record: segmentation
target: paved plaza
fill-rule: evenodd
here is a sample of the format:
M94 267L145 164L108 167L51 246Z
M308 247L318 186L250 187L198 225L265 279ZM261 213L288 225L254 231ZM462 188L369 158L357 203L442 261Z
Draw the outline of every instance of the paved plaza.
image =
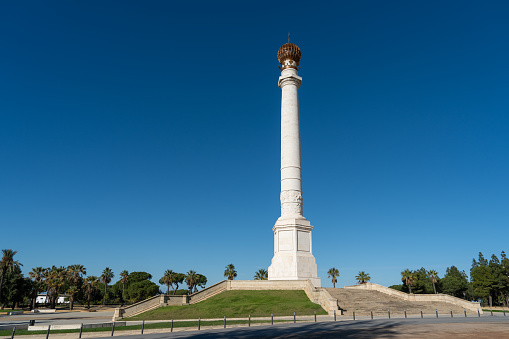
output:
M432 316L403 318L404 317L382 318L376 318L372 320L368 317L362 317L354 320L344 317L338 317L336 322L329 316L319 316L317 323L313 322L313 317L297 317L302 322L270 325L242 325L228 326L225 330L222 326L208 327L203 326L199 332L196 328L176 328L170 334L170 329L146 329L142 336L139 331L117 331L114 336L118 338L141 339L193 338L303 338L307 339L320 338L466 338L509 338L509 316L504 317L502 313L496 313L492 316L487 313L480 317L459 317L451 318L444 315L437 318ZM0 316L0 325L17 323L24 324L30 319L36 319L37 324L61 324L111 322L112 312L66 312L50 315L46 314L42 315L25 314L20 316ZM111 336L111 331L104 332L84 332L82 338L87 339ZM62 334L52 333L49 338L58 339L78 339L78 333ZM45 339L46 335L30 335L29 339ZM285 317L288 321L293 317Z

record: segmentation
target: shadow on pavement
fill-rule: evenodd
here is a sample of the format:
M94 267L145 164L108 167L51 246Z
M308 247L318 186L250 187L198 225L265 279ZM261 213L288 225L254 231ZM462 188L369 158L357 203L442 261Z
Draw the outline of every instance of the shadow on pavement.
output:
M303 338L307 339L324 338L374 338L381 337L388 338L395 337L397 333L394 328L401 325L399 322L380 324L358 322L354 324L336 323L316 323L297 326L280 326L257 328L240 328L221 331L221 330L188 333L183 332L170 334L172 338L186 337L201 338L243 338L247 339L260 338ZM170 337L167 333L151 334L150 339L161 339Z

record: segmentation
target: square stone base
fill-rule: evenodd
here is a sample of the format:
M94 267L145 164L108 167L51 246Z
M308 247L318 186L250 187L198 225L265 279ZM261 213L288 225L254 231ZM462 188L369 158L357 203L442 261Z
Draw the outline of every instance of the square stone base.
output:
M317 267L315 259L312 253L312 246L311 231L313 228L307 220L303 218L293 218L283 219L279 218L273 229L274 233L274 256L271 264L268 270L268 280L310 280L316 288L321 286L320 280L317 276Z

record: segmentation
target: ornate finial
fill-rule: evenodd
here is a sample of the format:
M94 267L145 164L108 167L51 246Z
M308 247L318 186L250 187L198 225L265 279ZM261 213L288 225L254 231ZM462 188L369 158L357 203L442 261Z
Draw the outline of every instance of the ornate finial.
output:
M281 65L281 69L291 68L298 69L299 63L301 56L301 52L298 46L289 42L280 47L277 54L278 60ZM288 33L288 41L290 41L290 33Z

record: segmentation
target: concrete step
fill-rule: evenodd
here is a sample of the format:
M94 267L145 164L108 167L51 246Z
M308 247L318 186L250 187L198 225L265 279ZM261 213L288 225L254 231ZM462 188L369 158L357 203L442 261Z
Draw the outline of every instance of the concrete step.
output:
M338 300L338 307L342 310L342 314L349 316L353 315L353 309L358 316L369 316L372 309L374 315L388 315L388 310L394 315L403 315L406 309L407 315L414 314L420 314L422 309L423 314L434 314L438 310L439 315L448 314L449 316L451 311L459 316L464 314L464 309L451 303L445 301L427 302L409 301L401 298L377 291L371 290L362 290L335 288L326 288L330 295ZM467 311L468 314L476 313L472 311Z

